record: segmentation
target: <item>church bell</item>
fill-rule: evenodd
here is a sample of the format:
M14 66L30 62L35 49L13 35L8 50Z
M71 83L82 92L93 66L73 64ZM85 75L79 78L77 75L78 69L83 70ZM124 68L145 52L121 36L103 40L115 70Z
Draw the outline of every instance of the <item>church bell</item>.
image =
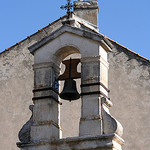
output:
M70 57L70 60L67 60L63 62L66 66L67 66L65 71L66 73L64 74L68 74L69 71L69 75L67 75L68 77L67 76L66 80L64 76L65 83L64 81L64 86L62 92L60 94L60 98L64 99L65 100L70 100L68 101L76 100L80 98L80 95L77 90L76 85L76 81L72 79L75 78L75 74L74 74L76 71L77 65L79 62L79 60L78 59L74 60L73 58L73 61ZM76 79L77 77L78 76L80 75L78 74L76 74Z
M80 98L80 95L77 90L76 85L76 81L72 79L66 79L65 81L63 90L60 95L60 98L71 101L72 100L76 100Z

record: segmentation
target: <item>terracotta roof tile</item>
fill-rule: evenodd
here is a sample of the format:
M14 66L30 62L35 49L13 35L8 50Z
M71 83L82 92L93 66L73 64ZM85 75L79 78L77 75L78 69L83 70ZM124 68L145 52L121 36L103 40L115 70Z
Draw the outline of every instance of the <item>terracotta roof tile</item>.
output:
M39 30L35 33L29 36L26 37L28 38L26 38L12 46L6 49L2 52L0 54L4 53L4 52L9 50L20 44L25 41L25 40L30 38L40 32L52 25L59 21L60 20L66 17L68 15L64 15L66 16L61 17L55 21L51 23L47 26Z
M107 37L106 38L111 41L124 48L129 51L142 58L143 59L144 59L150 62L150 59L148 59L135 52L124 46L113 40Z
M124 46L118 43L118 42L111 39L107 37L107 36L95 31L96 30L90 29L94 32L95 32L108 39L108 40L113 42L120 46L133 53L136 55L137 55L143 59L144 59L149 62L150 62L150 59L148 59L135 52ZM87 28L89 28L88 26Z
M150 62L150 59L148 59L135 52L124 46L118 43L118 42L111 39L107 37L107 36L100 33L99 34L101 35L108 39L108 40L113 42L120 46L129 51L142 58L143 59L144 59L149 62ZM94 30L93 29L93 31L94 31Z

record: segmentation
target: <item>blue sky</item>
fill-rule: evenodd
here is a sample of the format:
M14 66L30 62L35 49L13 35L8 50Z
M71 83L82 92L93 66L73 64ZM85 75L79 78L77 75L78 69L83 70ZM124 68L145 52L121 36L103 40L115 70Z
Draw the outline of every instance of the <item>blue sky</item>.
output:
M101 33L134 51L147 58L150 59L150 0L99 0L99 28ZM66 12L60 9L60 6L66 3L66 0L2 0L0 7L0 20L1 18L0 27L0 51L2 51L18 42L22 40L28 36L34 33L39 29L41 29L65 14Z

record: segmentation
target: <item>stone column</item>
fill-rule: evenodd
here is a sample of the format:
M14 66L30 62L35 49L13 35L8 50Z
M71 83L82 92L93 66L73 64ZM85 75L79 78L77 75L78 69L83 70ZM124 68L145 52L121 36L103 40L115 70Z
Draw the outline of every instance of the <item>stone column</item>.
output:
M107 55L106 51L103 50L105 49L100 49L100 52L101 56L92 57L84 58L81 59L81 65L82 63L81 70L81 89L82 103L81 110L80 129L79 134L80 136L89 135L101 135L103 132L102 120L102 116L101 111L102 113L101 101L101 97L107 97L108 95L108 88L107 90L108 82L108 70Z
M39 64L35 64L34 67L34 89L33 91L34 95L33 100L34 104L33 111L33 122L31 126L31 140L32 142L42 140L47 140L58 139L59 137L59 128L60 130L58 123L58 115L59 111L58 106L58 93L56 89L54 84L55 82L55 78L57 75L58 70L59 68L52 63L43 63Z

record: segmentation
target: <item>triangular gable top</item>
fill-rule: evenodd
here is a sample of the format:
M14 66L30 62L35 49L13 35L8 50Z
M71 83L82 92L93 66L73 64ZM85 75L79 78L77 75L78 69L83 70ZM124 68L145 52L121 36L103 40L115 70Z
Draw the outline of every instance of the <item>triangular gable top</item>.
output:
M66 18L66 14L65 16L61 17L57 20L51 23L47 26L39 30L37 30L39 31L29 36L26 37L28 38L26 38L12 46L6 49L0 53L0 55L8 51L12 50L16 47L25 42L25 41L30 39L32 37L33 39L35 35L40 35L41 33L42 32L48 28L54 25L59 21L65 18ZM110 42L114 43L118 46L122 48L126 51L128 51L136 55L142 60L148 62L150 62L150 59L148 59L142 56L126 47L111 39L102 34L97 32L99 34L104 37L105 37L105 39L110 41ZM83 24L83 21L79 23L88 28L84 22ZM95 32L95 30L92 31Z
M35 51L44 45L55 39L62 34L66 32L74 34L86 38L99 42L102 47L107 51L111 51L111 50L113 47L111 43L103 36L102 36L99 34L95 32L92 32L79 28L69 25L66 24L62 26L55 31L53 32L48 36L44 38L40 41L29 47L30 52L31 52L33 55Z

